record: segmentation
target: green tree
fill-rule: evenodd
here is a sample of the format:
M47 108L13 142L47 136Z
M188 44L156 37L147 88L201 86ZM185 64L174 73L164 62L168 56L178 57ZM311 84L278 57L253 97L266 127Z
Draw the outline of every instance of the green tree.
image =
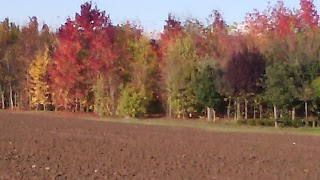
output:
M277 120L278 118L278 114L277 112L279 107L282 110L288 107L293 100L294 100L293 91L291 91L295 88L294 85L294 80L292 70L292 68L288 65L284 63L275 63L275 64L271 66L267 66L266 71L266 73L265 78L266 76L265 85L265 98L266 96L268 102L273 106L274 112L274 119Z
M165 61L165 66L163 69L165 76L166 91L167 97L168 115L170 116L175 115L180 118L181 117L185 117L186 114L191 112L195 110L194 107L196 103L195 96L192 89L192 79L194 76L194 71L198 58L196 54L196 49L194 44L192 40L189 36L179 36L174 43L170 45L166 54Z
M215 122L215 109L216 105L220 102L221 98L220 94L217 91L217 79L221 78L222 72L218 69L212 65L205 65L203 66L198 67L195 77L195 81L193 86L194 88L194 92L197 102L201 107L203 110L203 108L207 108L208 121L209 120L211 119L211 112L213 112L213 118Z
M146 97L143 96L143 93L135 91L133 88L127 87L123 90L120 100L119 105L119 114L121 115L133 117L142 117L147 111L147 109L146 109L148 101L146 101Z

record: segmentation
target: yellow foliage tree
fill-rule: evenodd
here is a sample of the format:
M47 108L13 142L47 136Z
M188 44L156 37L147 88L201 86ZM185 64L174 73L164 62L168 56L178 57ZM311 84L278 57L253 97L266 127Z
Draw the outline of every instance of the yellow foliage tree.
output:
M36 54L35 58L31 64L30 63L28 74L29 72L30 81L30 85L29 90L31 99L31 103L32 107L36 107L36 110L38 110L42 104L45 110L48 99L47 94L48 96L48 84L45 79L45 78L47 74L47 68L49 61L50 57L49 56L49 51L48 47L43 48L45 49L40 49Z

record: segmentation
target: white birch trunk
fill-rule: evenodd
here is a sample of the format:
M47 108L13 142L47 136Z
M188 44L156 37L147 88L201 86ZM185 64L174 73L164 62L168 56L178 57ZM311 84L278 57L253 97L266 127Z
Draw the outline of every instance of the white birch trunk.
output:
M211 121L211 111L210 107L207 107L207 120L208 122Z
M229 95L228 100L227 113L227 117L229 120L230 116L231 102L231 98Z
M292 120L295 120L295 108L292 108Z
M2 109L5 109L5 103L4 96L4 92L1 93Z
M274 111L274 115L275 127L278 127L277 122L277 110L276 106L273 107Z
M212 108L213 116L213 121L215 124L216 120L216 112L214 108Z
M14 107L13 98L12 86L10 81L9 87L10 101L10 107L13 111Z
M309 118L308 117L308 102L306 100L305 105L305 119Z
M246 98L245 101L245 119L248 119L248 102Z

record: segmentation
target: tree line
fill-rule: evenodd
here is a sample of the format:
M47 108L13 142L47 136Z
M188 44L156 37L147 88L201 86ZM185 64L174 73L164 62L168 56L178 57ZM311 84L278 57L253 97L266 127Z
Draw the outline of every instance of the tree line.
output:
M154 114L165 114L171 117L182 118L207 115L214 120L216 116L235 119L262 118L278 118L289 114L292 119L299 118L317 117L320 111L320 35L319 16L312 0L300 0L300 9L290 9L280 0L274 5L269 5L265 10L248 13L244 20L243 28L235 24L227 25L219 11L212 11L205 23L191 17L182 21L169 13L159 38L150 38L139 24L131 22L114 25L109 15L93 6L91 2L84 3L81 7L80 12L75 14L74 18L70 18L56 31L51 31L45 23L41 28L36 17L30 18L29 24L18 26L7 18L0 23L0 89L1 99L0 108L5 109L47 110L81 112L92 112L102 116L124 116L141 117Z

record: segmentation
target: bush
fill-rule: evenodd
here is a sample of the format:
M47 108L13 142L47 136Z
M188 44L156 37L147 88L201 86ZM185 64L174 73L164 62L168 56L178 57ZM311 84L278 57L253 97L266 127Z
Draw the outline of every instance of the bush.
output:
M281 123L282 121L283 123L283 125L287 127L291 127L292 125L292 120L286 113L285 116L284 114L282 118L280 118Z
M119 111L120 115L128 116L133 117L141 117L146 114L147 110L147 106L148 104L146 99L143 95L143 94L132 89L127 87L123 92L119 103Z
M270 119L262 119L264 126L274 126L274 120Z
M292 122L292 126L297 128L298 127L303 127L304 126L304 122L301 120L293 120Z
M248 119L246 120L248 125L253 126L257 125L257 123L256 119Z
M241 120L237 121L237 124L242 125L257 126L272 126L274 125L274 121L271 119L249 119L245 120Z
M237 123L239 125L246 125L246 121L244 120L238 120Z
M264 119L256 119L257 125L260 126L265 126L266 124Z
M274 120L272 119L248 119L246 120L241 120L237 121L237 124L241 125L258 126L274 126ZM304 126L304 122L301 120L292 120L288 118L284 118L280 120L282 121L284 126L289 127L302 127Z
M302 120L292 120L290 116L286 114L287 115L284 115L281 119L280 117L280 121L282 121L284 126L287 127L302 127L303 125L303 124Z

